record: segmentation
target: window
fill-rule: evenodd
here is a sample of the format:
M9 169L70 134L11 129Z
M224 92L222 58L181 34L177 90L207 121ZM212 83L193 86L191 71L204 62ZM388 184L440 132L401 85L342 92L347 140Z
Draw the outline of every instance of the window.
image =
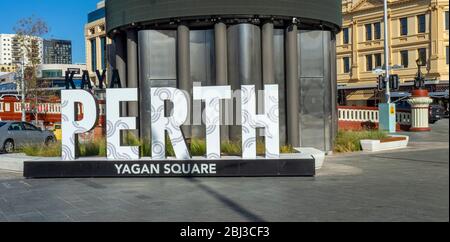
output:
M446 46L446 64L449 65L449 46Z
M378 40L381 39L381 24L382 23L378 22L374 24L374 38Z
M350 71L350 58L348 57L344 57L343 60L343 67L344 73L349 73Z
M92 71L96 71L97 69L97 55L96 48L97 50L96 45L96 40L95 38L90 40L91 44L91 63Z
M18 131L22 130L22 125L19 123L12 123L8 129L9 130Z
M366 55L366 71L372 71L373 69L373 64L372 55Z
M372 26L371 24L367 24L365 25L366 35L366 41L368 41L372 40Z
M382 67L382 58L381 54L376 54L374 55L375 59L375 68Z
M22 123L24 128L24 130L34 131L38 131L39 129L33 125L28 123Z
M401 18L400 21L400 34L403 36L408 35L408 22L407 18Z
M425 33L426 31L426 19L424 13L423 15L419 15L417 16L418 26L418 33Z
M400 51L401 63L401 64L404 68L408 68L409 64L409 55L407 50L402 50L404 51Z
M101 56L102 70L105 70L106 68L106 37L101 37Z
M445 30L449 30L449 11L446 11L445 14Z
M421 48L419 49L418 50L418 58L422 60L425 64L427 60L427 52L426 48Z
M343 31L343 44L349 44L349 30L348 28L344 28Z

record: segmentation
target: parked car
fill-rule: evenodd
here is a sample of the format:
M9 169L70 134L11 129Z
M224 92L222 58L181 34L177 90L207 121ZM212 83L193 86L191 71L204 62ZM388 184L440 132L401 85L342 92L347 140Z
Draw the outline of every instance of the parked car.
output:
M435 104L431 104L429 108L429 122L432 124L436 123L438 121L443 118L444 118L445 114L445 110L441 105Z
M13 152L15 149L20 148L26 145L33 145L38 144L47 145L50 143L55 141L56 139L53 133L49 131L44 131L37 127L32 124L26 122L8 121L0 121L0 150L4 152L9 153Z

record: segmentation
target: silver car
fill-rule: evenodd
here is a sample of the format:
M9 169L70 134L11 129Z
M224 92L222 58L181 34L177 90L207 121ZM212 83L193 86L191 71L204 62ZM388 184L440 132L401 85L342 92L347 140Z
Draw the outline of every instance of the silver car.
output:
M12 153L15 149L20 148L26 145L32 145L39 144L46 145L56 140L54 134L49 131L44 131L31 124L26 122L8 121L0 121L0 151L8 153Z

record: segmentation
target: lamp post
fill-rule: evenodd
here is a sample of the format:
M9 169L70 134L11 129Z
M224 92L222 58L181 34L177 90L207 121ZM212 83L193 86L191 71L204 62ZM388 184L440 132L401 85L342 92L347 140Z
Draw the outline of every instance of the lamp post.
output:
M25 66L25 53L23 53L21 65L21 115L21 120L22 122L26 122L26 118L25 101L25 79L24 75L25 71L24 72Z
M414 83L414 90L412 91L412 95L408 102L411 106L411 126L410 131L415 132L423 132L430 131L429 122L429 116L428 114L429 110L429 106L432 102L432 100L429 96L428 90L425 89L425 79L423 74L421 68L427 64L423 58L419 58L416 62L418 70Z
M425 86L425 80L423 74L421 70L422 67L426 65L424 60L421 58L420 58L416 60L417 68L418 66L418 71L415 78L414 85L415 89L423 89Z

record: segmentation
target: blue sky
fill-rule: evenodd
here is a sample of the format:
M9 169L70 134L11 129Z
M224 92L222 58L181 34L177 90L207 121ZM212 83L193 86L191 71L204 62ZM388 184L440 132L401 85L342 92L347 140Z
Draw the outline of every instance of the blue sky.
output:
M73 49L73 63L85 63L84 25L87 23L87 14L96 9L96 4L100 0L11 0L0 0L1 12L0 29L0 33L13 33L13 27L19 19L29 17L33 15L46 21L50 29L49 33L44 38L66 39L72 41Z

